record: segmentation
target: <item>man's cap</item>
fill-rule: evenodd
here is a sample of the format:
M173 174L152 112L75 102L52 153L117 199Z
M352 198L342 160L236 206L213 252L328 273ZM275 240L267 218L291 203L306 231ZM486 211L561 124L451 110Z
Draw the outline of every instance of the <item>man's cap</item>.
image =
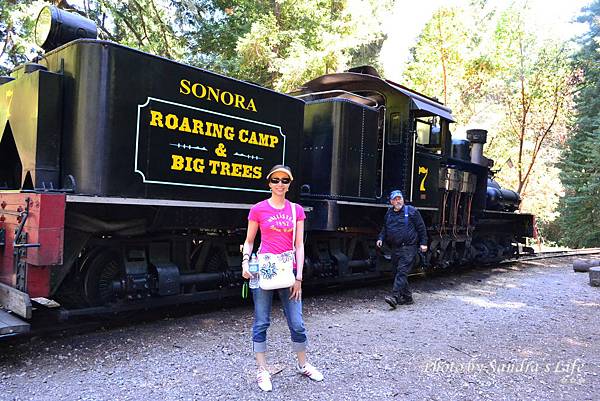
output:
M283 165L276 165L271 168L271 169L267 175L266 177L267 181L273 173L278 172L283 172L287 174L291 180L293 180L293 176L290 167Z
M389 199L392 200L397 197L399 196L399 197L403 198L403 195L401 191L399 190L392 190L390 194Z

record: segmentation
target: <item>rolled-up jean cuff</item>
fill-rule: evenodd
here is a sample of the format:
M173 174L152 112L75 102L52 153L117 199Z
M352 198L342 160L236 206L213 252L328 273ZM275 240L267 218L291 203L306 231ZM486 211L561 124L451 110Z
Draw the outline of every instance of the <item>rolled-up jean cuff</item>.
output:
M258 352L266 352L267 348L267 346L266 341L262 342L253 342L253 350L255 353Z
M307 346L307 341L303 341L305 342L292 342L292 351L295 352L302 352L306 350Z

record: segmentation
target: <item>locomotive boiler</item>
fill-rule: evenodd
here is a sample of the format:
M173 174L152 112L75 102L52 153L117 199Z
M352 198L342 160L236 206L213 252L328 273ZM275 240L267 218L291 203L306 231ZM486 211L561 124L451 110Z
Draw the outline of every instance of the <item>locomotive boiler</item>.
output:
M273 164L288 164L296 173L289 197L307 210L305 280L308 286L379 278L392 270L387 257L373 246L388 204L387 195L391 189L402 189L407 202L420 209L428 229L430 249L415 262L416 272L517 257L527 237L533 236L533 216L514 212L519 199L493 182L488 188L489 162L482 154L486 131L468 131L468 142L453 145L449 124L455 121L449 109L435 100L380 77L373 68L363 67L314 79L289 95L105 41L82 37L49 51L34 61L18 67L0 81L0 302L13 323L0 327L0 336L29 330L29 319L54 300L61 320L78 314L146 308L237 296L242 283L240 250L250 206L269 195L264 175ZM92 31L87 20L85 34Z

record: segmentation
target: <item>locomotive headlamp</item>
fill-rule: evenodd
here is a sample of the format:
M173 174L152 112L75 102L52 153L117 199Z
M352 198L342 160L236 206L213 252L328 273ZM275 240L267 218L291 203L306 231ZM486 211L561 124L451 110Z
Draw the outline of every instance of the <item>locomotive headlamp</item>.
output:
M91 38L95 39L97 36L97 28L94 22L80 15L61 10L54 6L45 6L40 12L37 19L35 27L35 42L47 52L69 42L79 38Z

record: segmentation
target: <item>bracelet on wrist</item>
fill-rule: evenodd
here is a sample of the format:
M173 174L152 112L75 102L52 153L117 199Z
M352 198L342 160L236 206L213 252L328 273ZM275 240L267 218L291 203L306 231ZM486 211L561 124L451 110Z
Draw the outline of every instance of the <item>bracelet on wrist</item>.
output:
M303 281L302 278L297 278L294 280L301 282Z

